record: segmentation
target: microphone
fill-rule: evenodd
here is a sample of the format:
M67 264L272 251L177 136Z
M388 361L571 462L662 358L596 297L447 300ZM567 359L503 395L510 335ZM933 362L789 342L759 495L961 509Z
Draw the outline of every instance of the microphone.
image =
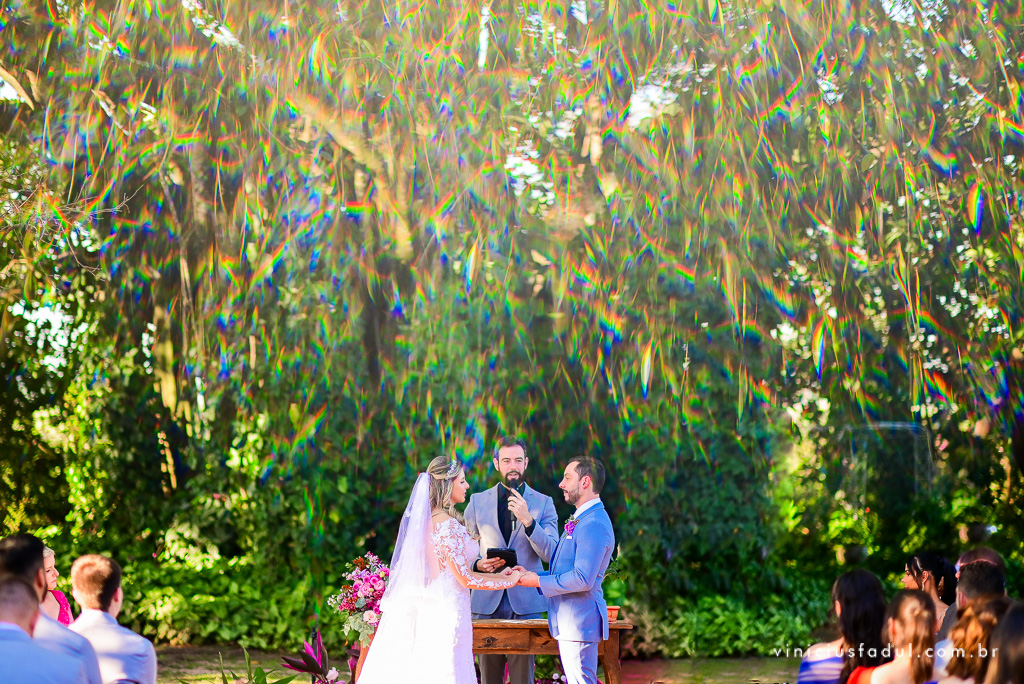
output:
M516 515L509 509L509 514L511 517L510 535L515 533L518 525L519 521ZM502 487L503 485L509 493L510 498L511 496L511 492L514 490L518 491L517 489L517 485L510 487L506 484L502 483Z

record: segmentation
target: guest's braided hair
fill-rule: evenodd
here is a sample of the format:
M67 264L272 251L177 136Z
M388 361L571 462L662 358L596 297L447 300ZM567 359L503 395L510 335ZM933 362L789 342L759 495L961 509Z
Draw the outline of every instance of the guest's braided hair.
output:
M936 593L941 601L949 606L956 602L956 589L957 581L955 568L949 561L937 553L925 551L909 557L906 564L907 570L917 583L919 587L923 586L925 573L930 574L932 580L935 584Z

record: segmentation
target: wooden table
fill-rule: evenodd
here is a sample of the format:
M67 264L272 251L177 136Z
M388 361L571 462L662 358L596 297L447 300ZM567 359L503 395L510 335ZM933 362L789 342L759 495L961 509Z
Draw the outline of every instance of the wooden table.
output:
M546 619L516 620L476 619L473 622L473 650L475 654L490 653L548 655L559 655L557 640L551 637ZM622 680L619 656L620 652L620 631L632 629L632 624L626 621L617 620L609 624L609 640L599 642L598 649L599 662L603 666L607 684L621 684Z

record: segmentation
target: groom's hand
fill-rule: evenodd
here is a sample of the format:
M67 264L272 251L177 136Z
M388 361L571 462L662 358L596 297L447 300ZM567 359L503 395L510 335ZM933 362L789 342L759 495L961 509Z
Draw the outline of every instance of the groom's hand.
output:
M538 588L539 586L539 576L534 572L524 572L519 579L519 586Z

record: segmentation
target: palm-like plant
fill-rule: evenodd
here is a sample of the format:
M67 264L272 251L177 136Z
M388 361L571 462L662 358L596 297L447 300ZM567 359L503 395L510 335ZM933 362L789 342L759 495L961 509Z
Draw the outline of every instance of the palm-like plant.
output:
M324 646L319 628L317 627L314 632L312 643L304 641L304 651L297 657L283 656L284 667L298 672L311 674L312 684L333 684L339 680L339 673L337 669L331 667L327 651ZM350 671L355 671L350 660Z

